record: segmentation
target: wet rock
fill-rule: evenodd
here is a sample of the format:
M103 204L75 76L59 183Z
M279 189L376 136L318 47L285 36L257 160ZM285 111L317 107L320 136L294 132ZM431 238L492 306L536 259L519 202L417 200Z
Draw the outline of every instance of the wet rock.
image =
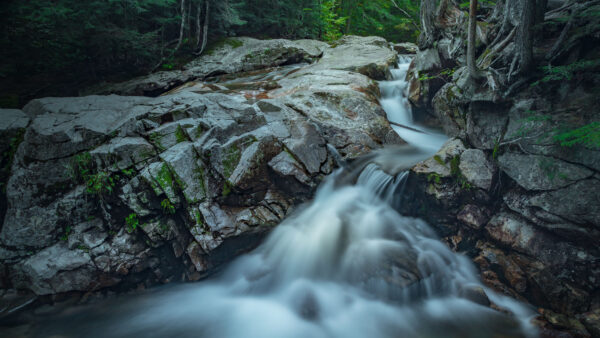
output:
M90 289L94 281L94 277L91 272L95 269L93 263L89 254L81 250L77 251L69 250L65 243L60 243L41 251L37 254L24 261L21 266L15 268L12 279L12 283L18 288L23 288L30 289L39 295L45 295L58 293L75 290L84 291ZM87 270L83 272L76 270Z
M142 137L128 137L126 138L113 138L110 142L91 151L90 154L95 161L98 161L99 166L106 167L116 166L117 169L121 170L129 168L156 155L155 148Z
M160 155L161 159L167 164L172 172L172 176L175 183L178 184L185 198L188 203L196 203L206 197L205 176L203 166L205 165L199 160L194 147L192 143L188 142L182 142L172 147Z
M562 329L567 329L572 332L578 336L583 337L589 337L589 333L584 325L579 321L575 318L570 317L560 314L554 312L546 309L540 309L540 312L544 317L550 323L556 327Z
M600 308L592 311L585 313L579 316L579 319L583 324L587 330L593 337L600 336Z
M287 177L290 176L294 178L299 182L303 184L310 185L312 184L311 180L304 170L299 162L289 153L284 151L275 157L269 162L269 166L279 175L283 177Z
M392 45L392 48L399 54L416 54L419 47L415 44L407 42L403 43L397 43Z
M452 137L460 136L463 137L466 129L466 123L465 116L459 107L461 106L462 95L459 87L450 83L443 86L435 95L432 100L433 109L434 113L444 130L446 134Z
M452 176L451 168L449 163L453 158L458 157L466 150L464 144L460 139L454 138L447 141L437 153L431 158L416 165L412 170L419 174L435 174L441 177L448 177Z
M379 37L345 36L336 42L333 48L324 50L323 56L315 66L314 69L322 69L341 70L357 72L376 80L390 79L389 68L397 62L397 56L395 52L389 48L386 40Z
M30 123L30 118L26 115L21 110L11 109L0 109L0 154L5 154L9 150L11 143L11 139L15 138L19 132L24 130Z
M500 168L525 189L537 191L544 190L554 190L565 187L573 183L592 176L593 172L583 167L571 164L554 158L537 155L530 155L514 153L507 153L500 156L498 160Z
M488 217L485 210L477 206L469 204L462 209L457 216L457 219L469 226L476 229L479 229L487 223Z
M100 144L116 134L129 123L135 123L137 117L147 112L148 108L142 104L149 99L136 97L123 97L113 96L107 97L91 96L78 98L47 98L35 100L27 104L24 108L25 113L33 118L32 124L27 130L24 143L26 156L34 160L46 161L52 159L63 158L92 148Z
M461 154L459 167L462 173L469 183L473 184L476 187L486 190L490 190L495 173L495 167L493 163L488 160L484 152L478 149L468 149Z
M14 158L13 170L7 185L7 211L0 233L0 268L11 273L0 276L1 282L46 295L76 291L87 292L117 285L123 289L178 279L196 280L237 255L251 249L298 204L309 198L324 175L335 169L331 152L339 153L343 160L364 154L390 141L401 143L401 139L388 136L393 132L378 101L379 91L374 78L386 78L389 65L396 62L396 55L382 38L345 37L334 47L315 41L260 40L244 39L240 48L226 43L178 72L131 81L114 92L153 94L169 89L186 76L197 78L296 62L322 60L279 74L275 84L266 86L225 86L232 83L216 84L200 90L198 83L185 84L157 98L114 96L35 99L23 111L32 121Z
M164 71L137 78L121 84L111 84L89 89L88 91L99 94L107 94L157 96L189 81L202 80L215 74L230 74L277 66L284 64L297 63L311 61L319 57L328 46L325 42L305 40L293 41L280 39L266 40L260 40L244 37L226 39L220 46L208 51L202 56L186 65L182 71Z
M467 115L466 133L471 144L475 147L481 149L492 150L499 143L503 136L508 122L508 117L506 113L506 107L502 104L492 101L477 101L471 103L469 107L469 112Z
M297 126L292 130L292 137L284 142L285 145L290 151L303 165L309 174L315 174L320 172L321 164L326 161L327 155L326 142L317 132L314 126L308 123L305 123Z
M442 69L442 63L437 49L430 48L432 49L420 50L418 51L409 68L407 76L407 81L409 81L409 92L408 97L411 103L420 108L427 108L431 106L431 101L435 94L444 84L444 82L434 77ZM424 75L425 76L434 78L428 80L423 80Z
M600 181L596 179L583 180L562 189L554 191L542 193L531 198L529 202L531 206L540 208L549 213L557 215L580 224L594 224L597 230L600 223L600 197L598 194L600 187Z

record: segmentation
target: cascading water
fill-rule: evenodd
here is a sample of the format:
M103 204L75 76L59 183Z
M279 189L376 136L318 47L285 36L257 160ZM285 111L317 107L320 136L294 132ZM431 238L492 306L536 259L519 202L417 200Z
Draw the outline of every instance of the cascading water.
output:
M414 125L403 94L407 84L400 78L393 81L382 83L383 105L391 120L410 128L398 127L397 131L409 142L421 148L415 152L403 152L411 156L401 157L394 151L386 150L376 153L367 161L363 161L352 184L347 184L348 172L341 169L326 179L316 194L315 199L282 222L259 248L235 261L218 276L202 283L161 289L139 296L121 299L57 319L41 327L39 336L134 337L326 337L532 337L537 333L528 323L529 310L515 301L495 294L481 285L474 267L468 259L448 249L424 221L397 214L390 202L402 191L407 173L399 171L440 147L445 137ZM486 302L490 301L512 314L492 310ZM406 63L393 73L399 77L406 73Z
M388 120L397 125L392 125L392 127L400 137L408 143L425 151L433 153L440 149L446 139L445 135L439 133L419 125L415 124L410 105L407 98L408 84L406 77L411 59L406 56L400 56L400 61L397 68L391 70L392 77L392 81L385 81L380 84L380 88L382 96L380 103L386 112Z

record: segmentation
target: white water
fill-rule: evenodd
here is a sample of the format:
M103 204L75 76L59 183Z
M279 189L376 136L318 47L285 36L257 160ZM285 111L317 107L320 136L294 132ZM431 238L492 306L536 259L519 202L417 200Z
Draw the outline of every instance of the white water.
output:
M397 69L391 69L392 77L392 81L385 81L380 83L380 88L382 95L380 102L387 114L388 120L408 127L404 128L393 124L392 127L399 135L403 139L408 143L425 151L431 153L438 151L447 139L446 136L436 131L415 124L410 104L407 97L408 87L408 83L405 78L407 74L411 59L402 55Z
M380 170L377 164L392 167L395 159L404 167L406 159L399 158L397 153L386 151L380 153L365 166L354 185L339 185L346 173L340 170L325 180L313 201L280 224L257 250L236 260L218 277L201 283L163 289L142 296L120 300L54 322L44 328L40 336L55 334L64 337L144 337L301 338L338 337L343 338L412 337L517 337L534 336L536 332L527 322L529 311L517 302L485 290L491 300L514 315L506 315L469 300L474 291L483 288L472 263L464 256L454 253L438 240L429 226L422 220L401 216L387 203L403 191L406 173L391 176ZM382 102L391 119L416 129L403 95L406 83L401 79L382 84L384 98ZM400 127L399 134L411 143L428 152L437 150L445 138L439 134L410 132ZM400 77L406 65L394 72Z

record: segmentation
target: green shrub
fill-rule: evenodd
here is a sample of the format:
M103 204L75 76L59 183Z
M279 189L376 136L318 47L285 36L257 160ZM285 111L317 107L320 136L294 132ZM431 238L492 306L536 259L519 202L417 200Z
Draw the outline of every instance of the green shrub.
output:
M592 148L600 148L600 122L593 122L579 128L573 129L567 129L557 130L555 135L552 138L562 146L569 147L579 144Z
M126 230L130 233L131 233L137 229L137 228L140 224L138 217L139 216L135 213L130 213L125 219L126 226Z
M170 200L166 198L161 201L161 206L164 212L170 214L175 214L176 210L174 206L170 201Z
M550 65L539 68L544 72L545 76L541 79L531 84L531 86L536 86L542 83L554 82L559 81L568 81L572 80L575 74L578 73L588 71L595 68L600 67L600 59L594 60L583 60L575 62L571 64L559 66L554 66Z

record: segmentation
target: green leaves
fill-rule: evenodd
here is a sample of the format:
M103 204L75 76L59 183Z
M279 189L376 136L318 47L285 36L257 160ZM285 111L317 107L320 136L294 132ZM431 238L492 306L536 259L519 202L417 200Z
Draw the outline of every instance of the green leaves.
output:
M553 136L554 140L562 146L571 147L575 145L580 144L592 148L600 149L600 122L593 122L579 128L563 130L559 132Z
M139 225L140 227L140 222L138 218L138 215L134 213L130 213L125 219L126 229L129 233L131 233L136 230Z

